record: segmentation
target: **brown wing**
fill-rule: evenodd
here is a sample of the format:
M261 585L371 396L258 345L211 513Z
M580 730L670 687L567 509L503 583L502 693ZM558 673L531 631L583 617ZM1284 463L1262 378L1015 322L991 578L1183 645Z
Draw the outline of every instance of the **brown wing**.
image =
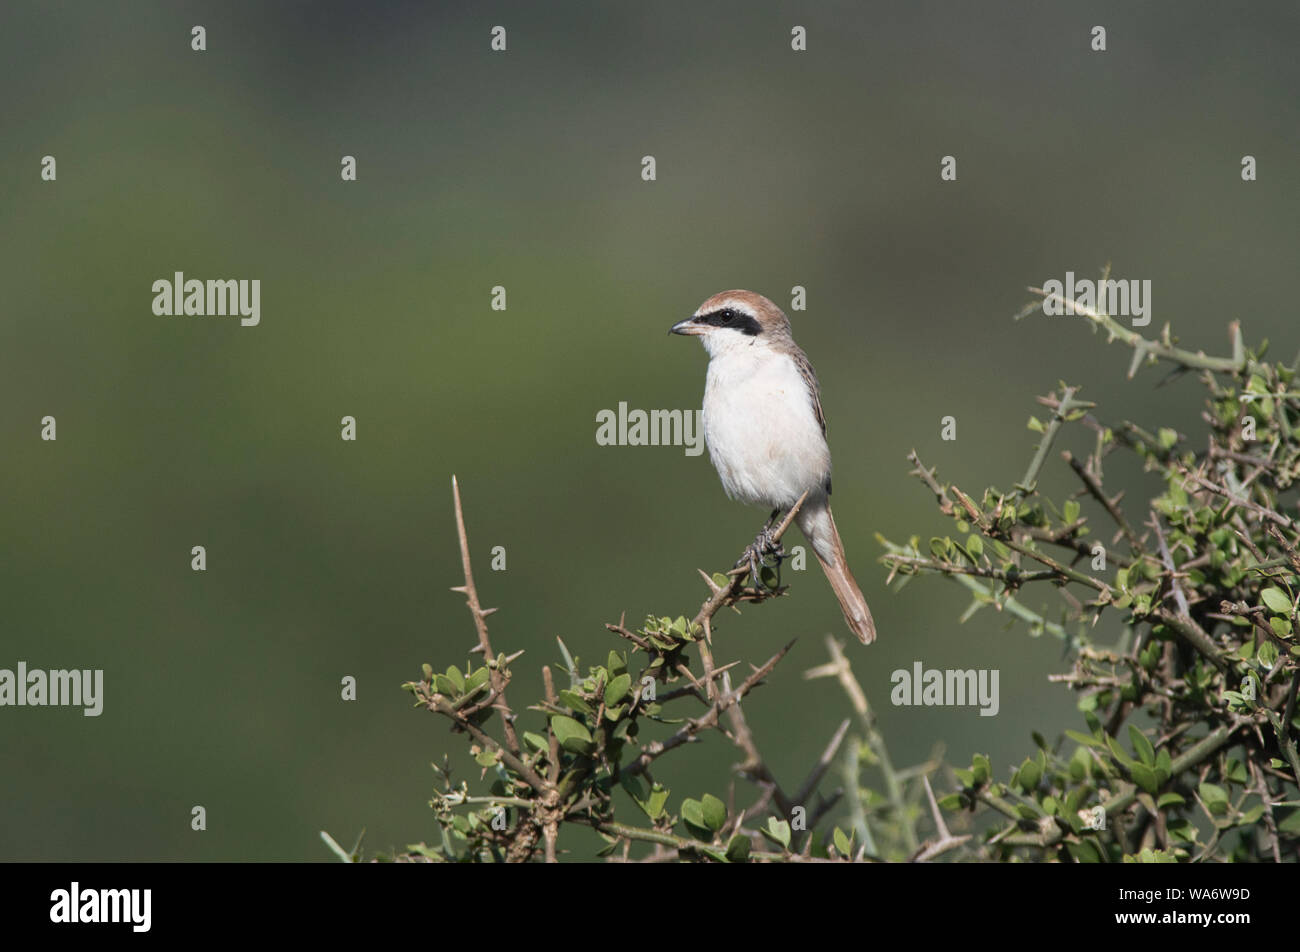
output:
M806 386L811 401L815 416L825 437L826 431L826 422L820 400L819 383L812 367L805 354L796 347L793 356L796 366ZM829 497L831 493L831 480L828 476L824 487Z
M826 434L826 423L820 401L819 388L819 383L812 367L805 354L796 347L793 356L796 366L807 387L815 415L824 435Z

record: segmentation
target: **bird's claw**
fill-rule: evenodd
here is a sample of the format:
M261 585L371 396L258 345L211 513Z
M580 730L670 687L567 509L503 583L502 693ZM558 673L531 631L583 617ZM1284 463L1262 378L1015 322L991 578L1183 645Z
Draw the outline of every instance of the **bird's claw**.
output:
M775 539L773 521L769 521L755 538L754 542L747 546L741 557L736 563L736 567L747 566L753 587L758 591L776 591L780 586L780 567L787 554L779 540ZM770 587L763 582L761 572L763 567L768 567L771 559L770 567L775 569L777 574L776 584Z

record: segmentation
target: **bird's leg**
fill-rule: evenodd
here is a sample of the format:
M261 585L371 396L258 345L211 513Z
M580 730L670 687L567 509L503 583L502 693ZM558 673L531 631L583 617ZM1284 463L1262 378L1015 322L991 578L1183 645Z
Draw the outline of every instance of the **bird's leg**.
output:
M775 529L779 523L778 516L783 512L777 507L772 513L764 526L751 545L747 546L736 566L748 565L753 586L757 590L767 589L761 578L761 568L766 564L769 557L773 560L772 565L777 573L777 588L780 588L780 566L786 555L780 541L772 539Z

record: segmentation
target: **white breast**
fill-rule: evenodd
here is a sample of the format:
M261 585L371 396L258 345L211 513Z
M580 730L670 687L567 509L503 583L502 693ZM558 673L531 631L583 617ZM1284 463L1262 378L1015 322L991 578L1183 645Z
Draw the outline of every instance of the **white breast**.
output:
M830 473L830 455L806 384L791 356L758 347L746 347L713 356L709 363L703 406L703 427L710 456L728 495L744 502L782 508L792 505L805 490L823 487Z

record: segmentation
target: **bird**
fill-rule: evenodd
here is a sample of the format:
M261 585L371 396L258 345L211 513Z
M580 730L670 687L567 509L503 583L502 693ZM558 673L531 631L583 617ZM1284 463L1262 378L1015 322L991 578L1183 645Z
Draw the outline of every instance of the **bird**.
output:
M773 515L737 566L748 558L757 584L757 557L776 552L770 531L780 513L787 512L807 492L807 498L796 515L797 524L808 541L837 598L849 628L865 646L875 641L876 629L868 604L848 567L844 547L830 508L831 462L818 379L805 353L795 344L787 315L767 297L747 290L729 290L710 296L690 317L673 324L668 333L699 337L709 357L702 411L702 425L709 456L728 497L749 504L774 508Z

